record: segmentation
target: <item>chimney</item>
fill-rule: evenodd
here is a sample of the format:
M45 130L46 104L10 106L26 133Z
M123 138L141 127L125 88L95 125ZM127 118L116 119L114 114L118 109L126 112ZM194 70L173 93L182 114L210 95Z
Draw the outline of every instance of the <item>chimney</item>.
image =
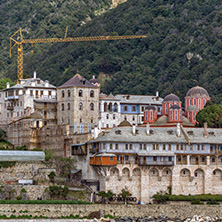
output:
M181 136L180 123L178 121L177 126L177 136L180 137Z
M45 87L49 87L49 83L48 80L45 80Z
M6 88L10 88L10 83L8 81L6 84Z
M156 97L159 97L159 93L160 92L156 91Z
M136 135L136 126L134 125L133 124L132 131L133 129L132 134L135 135Z
M36 79L36 71L34 71L34 75L33 78Z
M98 138L99 133L97 125L95 125L94 130L94 139Z
M147 123L146 128L146 133L149 137L150 133L150 127L149 123Z
M205 122L204 125L204 137L207 137L207 122Z

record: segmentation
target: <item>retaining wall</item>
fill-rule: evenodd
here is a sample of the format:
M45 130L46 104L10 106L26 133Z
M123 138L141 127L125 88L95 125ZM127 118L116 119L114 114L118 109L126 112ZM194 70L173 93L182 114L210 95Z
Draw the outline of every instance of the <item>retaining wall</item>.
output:
M4 214L8 216L13 215L20 216L18 215L46 216L51 218L55 218L63 216L68 216L71 214L75 215L79 215L80 217L87 216L92 212L102 210L105 215L111 215L116 217L121 216L139 217L144 216L151 216L153 217L162 215L167 216L171 218L178 217L186 218L194 215L209 216L213 217L217 216L222 217L222 210L221 206L214 205L208 206L210 205L99 205L95 204L91 205L66 205L62 204L52 205L43 204L38 205L8 204L0 204L0 215Z

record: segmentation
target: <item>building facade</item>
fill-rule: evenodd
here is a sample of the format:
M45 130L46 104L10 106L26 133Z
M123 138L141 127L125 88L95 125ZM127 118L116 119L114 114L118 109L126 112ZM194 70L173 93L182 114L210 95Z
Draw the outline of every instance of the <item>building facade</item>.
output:
M99 118L99 94L100 88L97 86L91 83L80 75L78 73L62 85L57 88L57 94L58 108L57 106L58 111L57 120L59 125L69 125L70 129L70 132L75 133L87 133L91 132L91 128L96 124L98 124Z
M222 187L221 183L222 175L222 129L208 129L206 125L205 128L185 128L178 122L176 127L150 127L149 124L145 127L125 126L113 128L107 133L101 135L96 139L90 141L91 153L93 154L89 161L91 165L97 173L98 178L101 184L101 190L110 190L117 194L124 188L128 189L138 201L143 201L147 203L151 200L152 196L158 192L167 192L171 188L173 194L180 195L178 194L192 195L205 193L218 194L222 194ZM104 153L104 160L102 159ZM109 161L106 160L110 157Z

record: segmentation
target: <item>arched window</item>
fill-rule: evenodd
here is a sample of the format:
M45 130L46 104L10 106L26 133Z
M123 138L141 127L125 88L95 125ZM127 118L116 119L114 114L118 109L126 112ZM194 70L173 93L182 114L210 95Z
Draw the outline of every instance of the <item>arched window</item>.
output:
M124 106L124 111L128 111L128 106Z
M124 120L127 120L127 116L126 117L125 115Z
M152 122L153 118L153 111L150 111L150 119Z
M79 90L79 97L82 97L83 95L83 94L82 90Z
M93 111L94 109L94 104L92 102L90 105L90 110Z
M114 112L118 112L118 106L116 102L114 105Z
M92 89L90 92L90 97L94 97L94 91Z
M109 103L108 108L111 113L112 111L112 103Z
M104 112L107 112L107 103L104 103Z
M132 106L132 111L135 112L136 112L136 106Z
M168 104L165 104L165 113L167 113L167 108Z
M79 110L83 110L83 105L80 101L79 106Z
M61 110L64 111L64 104L62 102Z
M65 97L65 94L63 89L62 93L62 97Z
M196 105L196 99L194 99L194 105Z
M70 103L68 103L68 108L66 109L70 110Z
M179 119L176 117L178 117L178 113L176 109L175 112L175 120Z
M68 97L70 97L71 93L70 94L70 90L68 90Z

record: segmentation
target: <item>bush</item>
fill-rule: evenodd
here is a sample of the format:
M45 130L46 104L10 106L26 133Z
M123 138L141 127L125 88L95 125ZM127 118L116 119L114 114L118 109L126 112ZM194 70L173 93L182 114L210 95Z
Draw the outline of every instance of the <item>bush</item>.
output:
M65 200L0 200L0 204L92 204L89 202L85 201L81 201Z
M56 175L54 171L51 171L48 175L48 176L50 180L50 182L54 183L54 179Z
M199 200L194 200L190 202L192 203L190 204L195 205L203 205L204 203Z
M22 188L21 191L21 193L27 193L26 189L24 188Z
M22 200L22 196L20 195L15 198L18 200Z

